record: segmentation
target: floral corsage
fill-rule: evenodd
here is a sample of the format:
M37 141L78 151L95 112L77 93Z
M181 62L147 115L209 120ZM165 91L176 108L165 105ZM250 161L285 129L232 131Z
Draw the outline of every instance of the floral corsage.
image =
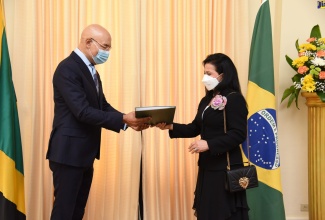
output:
M211 104L211 106L214 110L219 109L217 110L222 110L224 109L227 102L227 98L225 96L217 95L212 99Z

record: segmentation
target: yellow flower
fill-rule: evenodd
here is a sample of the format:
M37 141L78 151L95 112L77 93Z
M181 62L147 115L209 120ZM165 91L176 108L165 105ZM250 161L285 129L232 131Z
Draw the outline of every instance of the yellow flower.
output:
M315 88L315 84L313 84L309 83L311 84L307 84L303 86L302 85L302 89L308 92L314 92Z
M318 41L320 43L325 44L325 38L319 38Z
M313 76L309 74L305 76L303 82L301 83L307 83L314 82Z
M315 82L312 76L313 75L306 75L303 80L302 83L302 89L308 92L312 92L315 91L316 87L315 86Z
M309 61L308 60L308 57L306 56L302 56L300 57L296 58L298 59L293 60L292 65L298 68L302 66L304 66L305 62Z
M299 52L302 52L308 50L315 50L318 48L314 45L309 43L307 43L299 45L299 50L300 48Z

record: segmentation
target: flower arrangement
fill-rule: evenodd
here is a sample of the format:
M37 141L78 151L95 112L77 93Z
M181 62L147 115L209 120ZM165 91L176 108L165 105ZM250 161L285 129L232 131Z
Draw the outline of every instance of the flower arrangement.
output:
M217 110L222 110L224 109L227 102L227 98L225 96L217 95L212 99L211 104L211 106L214 110L219 109Z
M291 107L290 106L294 100L298 109L298 96L301 90L308 92L315 92L324 103L325 101L325 38L322 39L320 29L318 24L312 28L309 38L306 43L300 44L296 40L296 48L298 52L298 57L294 61L286 55L286 60L291 67L295 70L296 74L292 78L293 85L286 89L283 94L281 102L288 98L289 98L287 107Z

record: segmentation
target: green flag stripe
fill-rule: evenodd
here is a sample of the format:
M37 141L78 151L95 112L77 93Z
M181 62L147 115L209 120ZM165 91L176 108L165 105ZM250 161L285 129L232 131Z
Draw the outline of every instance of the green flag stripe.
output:
M249 215L250 219L260 219L261 216L264 216L263 220L264 219L276 220L283 219L282 216L285 216L285 212L283 204L283 197L282 193L272 188L261 182L259 182L259 184L258 188L255 188L249 189L247 195L249 207L253 207L255 208L250 210Z
M0 68L0 107L0 129L1 133L0 140L0 150L4 152L7 156L14 160L16 164L16 169L19 170L23 175L23 167L22 146L21 141L19 124L17 107L16 98L12 80L12 75L9 55L6 34L4 27L2 35L1 61Z
M249 76L249 80L257 84L257 85L275 95L274 88L274 78L273 55L272 36L271 21L269 4L266 0L260 8L256 18L253 34L250 52Z

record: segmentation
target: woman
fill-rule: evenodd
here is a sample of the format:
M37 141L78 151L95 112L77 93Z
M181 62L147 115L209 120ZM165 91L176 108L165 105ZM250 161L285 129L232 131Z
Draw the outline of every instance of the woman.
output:
M230 159L230 163L236 165L230 167L243 166L240 145L246 138L247 120L247 116L248 112L245 100L241 92L237 71L235 66L229 57L222 53L210 54L203 62L204 70L204 76L202 81L206 88L206 94L201 100L199 104L197 113L193 121L188 124L181 124L175 123L167 125L164 123L156 124L161 129L169 129L169 136L172 138L191 138L200 135L202 139L192 142L188 148L191 153L199 153L199 159L198 164L199 168L193 208L198 220L248 220L248 208L245 191L234 193L228 192L225 188L225 173L227 165L227 152L229 152ZM224 117L223 110L226 114L226 124L227 134L224 130Z

